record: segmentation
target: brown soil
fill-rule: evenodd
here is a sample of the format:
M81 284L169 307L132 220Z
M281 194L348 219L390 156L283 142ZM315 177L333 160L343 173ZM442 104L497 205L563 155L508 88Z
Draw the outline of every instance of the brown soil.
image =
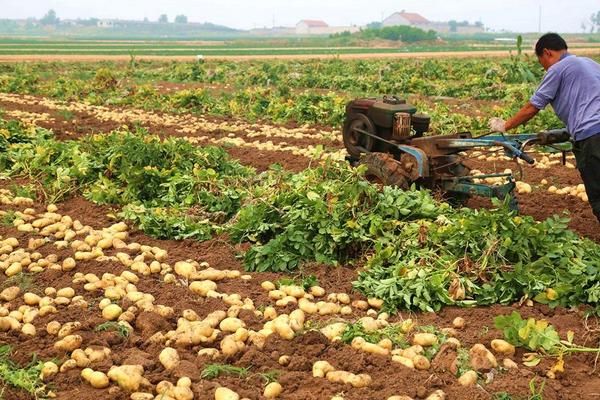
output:
M56 338L45 333L45 325L53 319L60 322L79 321L83 324L77 332L83 339L83 346L105 346L111 349L110 359L90 365L96 370L107 372L110 366L131 363L144 365L144 375L154 385L165 379L174 382L181 376L190 376L195 399L213 400L217 385L229 387L243 396L253 400L262 399L263 379L257 374L276 370L280 372L278 380L284 389L281 399L327 399L341 392L349 400L386 399L392 395L404 394L419 399L437 389L443 390L449 399L490 399L495 392L507 392L514 396L529 396L529 383L533 378L539 383L545 380L544 399L593 399L600 384L600 373L594 370L594 358L589 356L567 357L565 373L552 380L543 377L551 365L550 360L532 368L521 367L516 371L497 372L491 382L480 387L464 388L458 385L456 378L448 369L448 357L436 358L430 371L416 371L394 364L386 357L370 355L340 343L330 343L317 331L307 331L288 342L272 334L262 349L252 345L231 358L214 361L195 356L200 347L187 348L176 347L183 363L171 372L165 371L157 358L162 347L146 341L153 333L175 329L177 318L184 309L192 309L202 317L215 310L226 310L227 306L220 300L199 297L183 286L169 285L152 276L140 277L137 289L155 296L155 303L173 307L175 316L165 318L151 312L140 312L132 324L134 332L124 339L114 332L96 332L94 328L103 322L95 302L102 298L102 291L86 292L81 284L70 283L75 272L102 274L108 272L118 275L124 268L121 264L112 262L80 261L75 270L68 273L48 270L33 276L33 284L29 291L40 293L48 285L57 288L71 286L90 303L90 308L60 307L58 314L34 320L38 333L34 338L12 333L0 333L0 342L13 345L12 359L22 364L29 362L34 352L43 360L52 358L62 361L67 359L66 353L52 349ZM502 334L492 327L494 316L518 309L524 317L544 318L556 326L563 336L567 330L574 330L577 343L593 345L598 343L598 320L591 319L585 322L582 311L550 308L540 305L529 307L516 305L466 309L449 307L438 313L398 313L391 321L413 318L420 324L434 325L440 328L449 327L456 316L466 319L466 327L456 333L465 348L477 343L486 343ZM128 241L164 248L169 252L169 263L189 258L199 261L208 261L213 268L244 270L237 256L238 250L223 237L204 242L154 240L135 230ZM114 385L107 389L93 389L80 378L80 369L76 368L51 379L53 389L60 399L104 400L113 399L124 400L130 397ZM61 214L79 218L82 223L98 229L115 222L106 215L114 210L92 204L80 197L74 197L58 205ZM219 292L234 293L253 299L257 307L273 304L259 284L265 280L275 281L285 276L271 273L252 273L252 281L232 279L219 282ZM338 368L357 373L368 373L374 382L366 388L358 389L311 376L312 363L319 360L327 360ZM312 264L306 266L304 272L315 274L328 293L351 292L351 283L357 272L349 268ZM242 367L251 367L252 374L245 379L225 375L213 380L201 379L200 372L206 365L214 362L229 363ZM0 235L16 237L24 244L33 235L17 232L14 228L0 225ZM249 312L239 315L251 329L259 329L264 322ZM55 251L61 260L69 254L69 250L56 251L50 244L38 249L44 256ZM23 392L9 389L3 393L6 399L32 399ZM287 367L279 365L277 361L282 354L292 357ZM23 300L19 298L10 303L13 308L19 307ZM517 362L524 353L520 349L514 358ZM352 318L362 317L365 313L356 311ZM35 209L40 212L44 205L38 204ZM0 285L7 279L1 274ZM352 299L362 297L352 292ZM128 307L127 301L122 301L122 307Z

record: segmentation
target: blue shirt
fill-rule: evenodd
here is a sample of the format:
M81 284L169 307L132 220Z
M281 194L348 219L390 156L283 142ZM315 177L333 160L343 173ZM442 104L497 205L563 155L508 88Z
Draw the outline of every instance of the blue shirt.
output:
M589 58L575 56L567 53L562 56L560 61L550 67L542 82L530 101L533 106L540 110L550 104L559 118L567 127L574 141L579 141L600 133L600 65Z

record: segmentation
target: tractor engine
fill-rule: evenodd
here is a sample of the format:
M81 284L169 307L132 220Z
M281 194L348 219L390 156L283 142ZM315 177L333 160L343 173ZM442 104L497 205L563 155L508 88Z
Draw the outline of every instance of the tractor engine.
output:
M385 141L391 141L399 144L408 142L412 139L422 136L429 129L430 117L424 114L418 114L415 106L396 96L385 96L381 98L375 98L357 99L348 103L346 107L346 118L344 126L344 144L350 155L357 158L362 154L372 152L389 153L388 145ZM384 140L384 141L376 140L371 136L361 134L357 129L367 132Z

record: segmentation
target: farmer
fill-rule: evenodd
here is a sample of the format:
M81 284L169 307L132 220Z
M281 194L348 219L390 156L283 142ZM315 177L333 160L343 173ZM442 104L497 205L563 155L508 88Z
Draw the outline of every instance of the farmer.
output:
M497 132L504 132L515 128L528 121L549 104L562 122L567 126L573 145L573 152L594 214L600 222L600 65L591 59L570 54L565 40L556 33L547 33L538 40L535 47L535 52L540 63L547 72L537 90L523 108L507 121L497 118L490 119L490 129Z

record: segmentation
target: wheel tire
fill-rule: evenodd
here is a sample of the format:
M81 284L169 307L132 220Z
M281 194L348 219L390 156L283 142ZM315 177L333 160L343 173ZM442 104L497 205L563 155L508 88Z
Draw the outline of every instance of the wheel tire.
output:
M371 120L365 114L355 114L345 121L343 132L343 139L345 147L350 155L358 158L363 152L358 148L361 147L370 152L373 147L374 140L372 137L362 134L356 133L353 129L358 128L375 135L377 132L375 127Z
M405 190L409 189L410 184L403 172L401 166L398 161L394 159L392 155L385 153L369 153L361 157L360 164L367 165L367 171L365 175L368 179L373 179L384 185L391 186L395 186Z

